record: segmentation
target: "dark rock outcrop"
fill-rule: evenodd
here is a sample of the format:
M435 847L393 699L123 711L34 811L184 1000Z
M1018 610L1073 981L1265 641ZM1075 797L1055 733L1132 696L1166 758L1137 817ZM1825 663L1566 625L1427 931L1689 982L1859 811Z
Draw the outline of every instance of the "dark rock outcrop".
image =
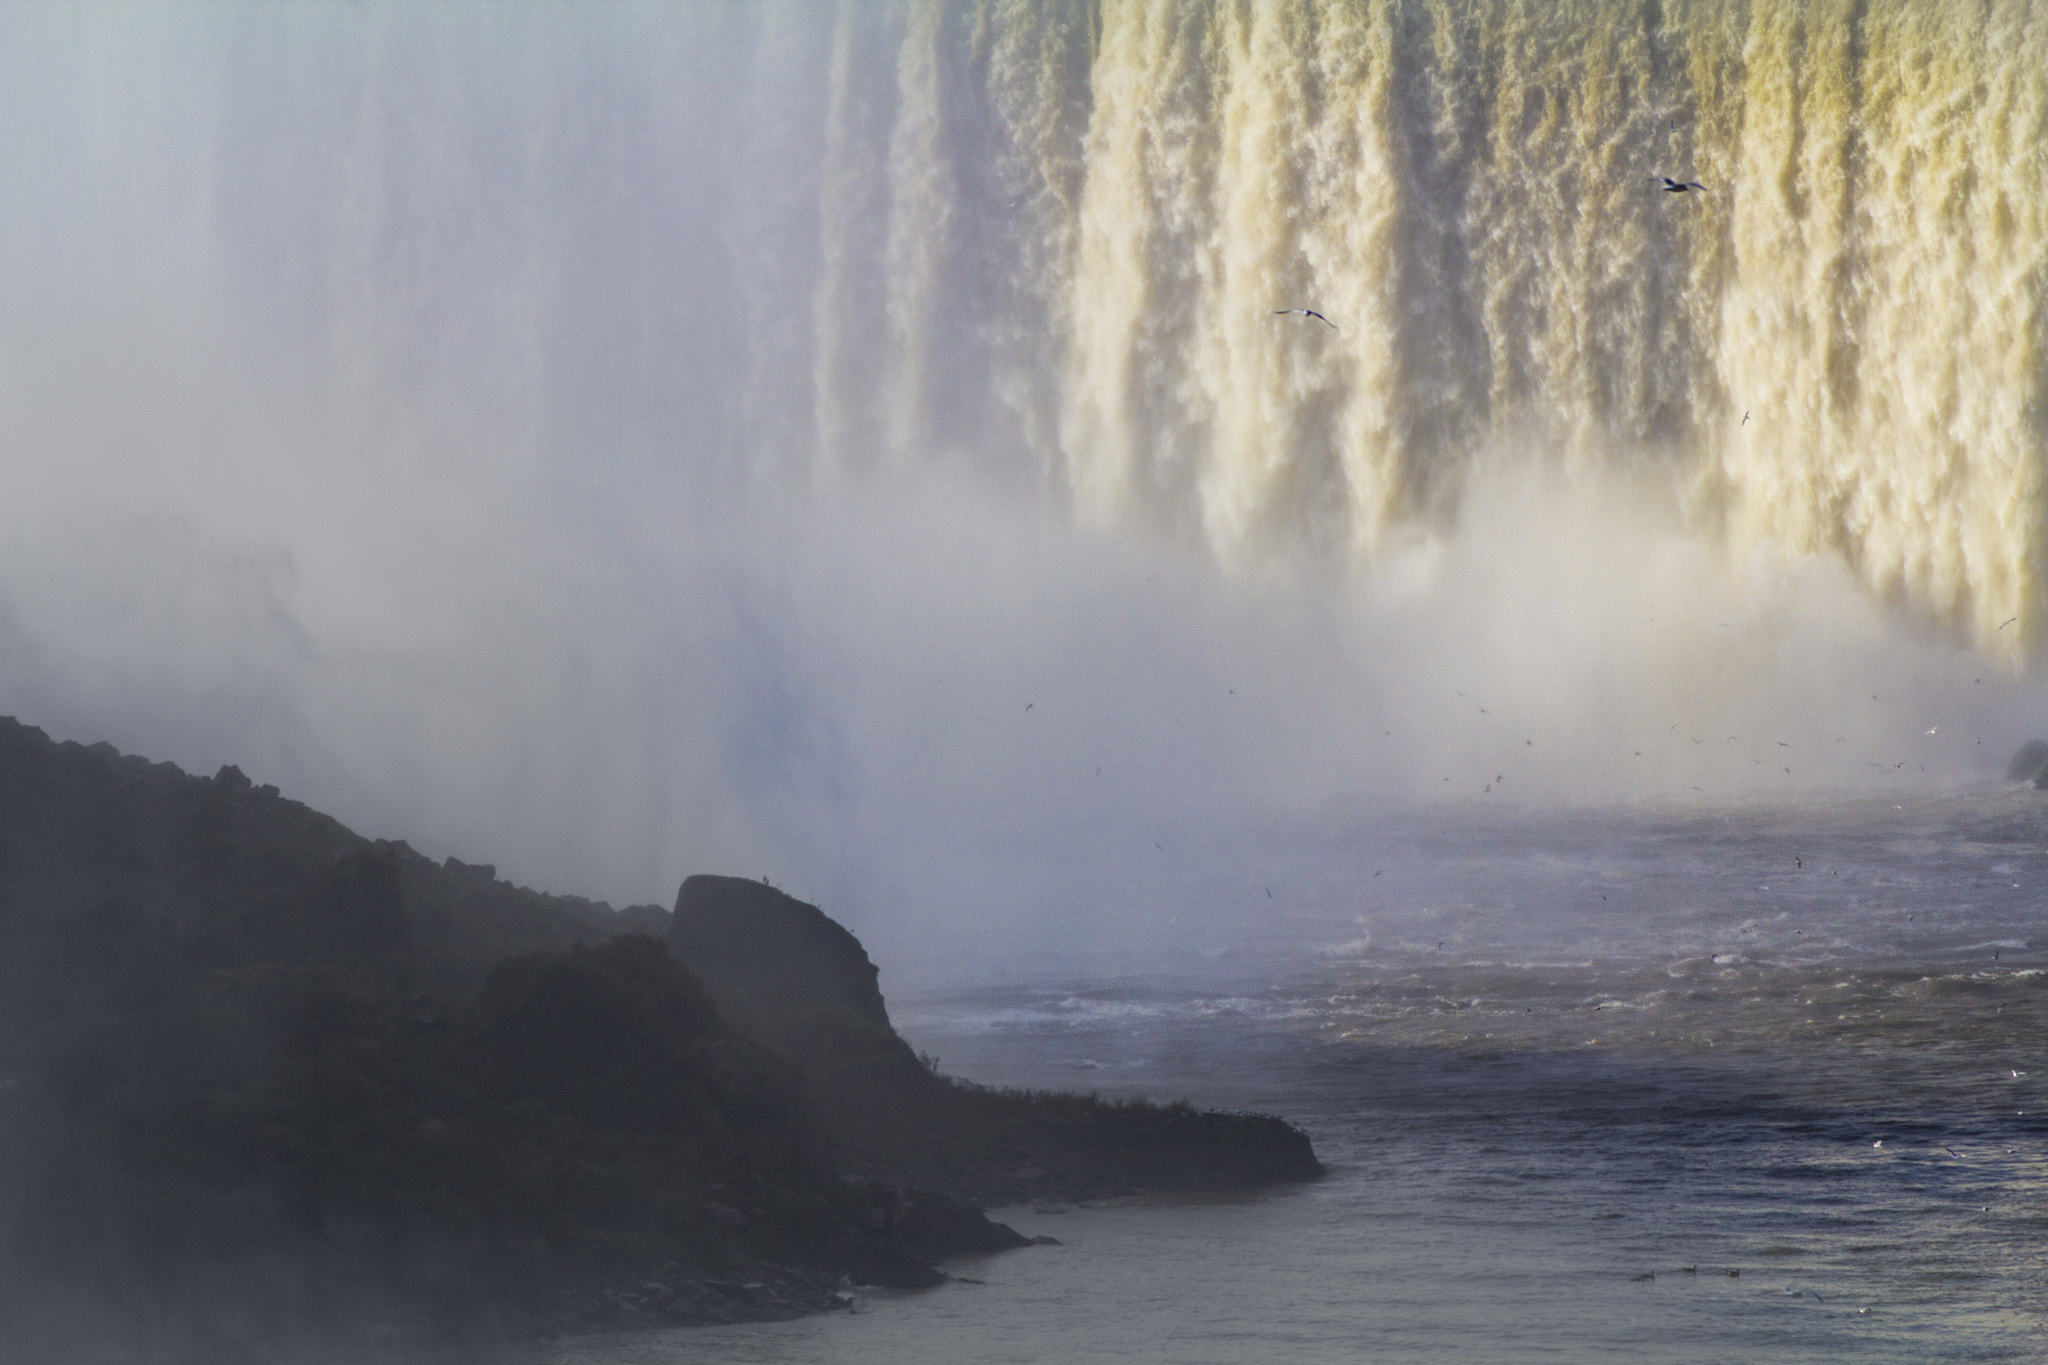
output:
M974 1204L1053 1194L1074 1197L1137 1189L1220 1190L1312 1179L1323 1173L1306 1134L1273 1116L1199 1112L1188 1106L1100 1100L1093 1097L994 1090L933 1074L890 1025L875 967L856 938L817 909L765 884L727 877L696 876L683 883L667 940L678 959L701 977L726 1017L800 1064L853 1165L898 1181L934 1187Z
M878 985L879 972L855 936L814 907L761 882L719 875L694 875L682 882L669 928L669 944L678 957L712 982L728 1004L775 1026L789 1016L794 1003L888 1028L888 1016ZM769 996L781 1001L773 1009L765 1006Z
M2011 782L2030 782L2038 789L2048 789L2048 741L2030 740L2018 750L2008 764L2006 779Z
M682 883L666 939L673 955L703 981L723 1014L741 1028L797 1062L836 1128L861 1146L891 1120L891 1106L908 1102L923 1110L941 1086L892 1027L878 985L878 971L855 936L811 905L761 883L726 876L696 875Z
M0 1358L67 1358L65 1346L30 1350L27 1320L99 1283L139 1306L153 1299L199 1333L232 1329L246 1342L286 1337L312 1319L395 1320L466 1333L576 1321L648 1266L674 1263L693 1280L750 1282L759 1263L808 1269L824 1302L843 1269L828 1253L835 1237L903 1261L918 1259L858 1222L859 1207L833 1168L834 1141L793 1062L735 1029L659 939L629 932L669 916L519 890L483 866L430 862L402 844L368 841L230 768L208 780L0 719ZM704 1299L703 1320L782 1314L806 1299ZM34 1331L57 1343L66 1326L47 1321ZM535 1302L565 1305L536 1320Z
M1006 1224L993 1221L980 1210L931 1190L902 1191L887 1235L893 1243L915 1255L935 1260L964 1255L990 1253L1028 1245L1030 1241Z
M499 879L495 866L425 858L402 843L367 840L229 766L209 779L0 719L0 1357L64 1358L62 1313L88 1283L114 1285L147 1325L166 1306L208 1342L203 1358L283 1356L307 1324L386 1320L440 1335L772 1318L831 1307L840 1279L910 1288L938 1281L934 1260L1023 1244L974 1205L1142 1188L1212 1189L1308 1178L1321 1172L1305 1136L1278 1119L1084 1097L989 1090L934 1074L891 1027L875 967L855 937L811 906L752 881L693 876L670 912L533 893Z

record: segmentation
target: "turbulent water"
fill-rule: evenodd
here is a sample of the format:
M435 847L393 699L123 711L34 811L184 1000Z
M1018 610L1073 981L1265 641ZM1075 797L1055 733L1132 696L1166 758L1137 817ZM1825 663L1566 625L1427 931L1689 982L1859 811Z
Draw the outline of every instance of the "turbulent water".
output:
M1845 555L1871 587L1935 612L2010 658L2037 629L2048 330L2048 22L2032 4L1488 4L1302 3L914 5L897 15L855 2L842 8L835 40L820 227L827 269L818 297L820 454L833 461L866 423L883 449L1011 446L1068 491L1081 516L1110 523L1157 517L1194 527L1226 559L1313 539L1368 552L1405 524L1449 513L1470 462L1491 450L1668 470L1703 529ZM857 261L865 223L888 266L862 295ZM894 66L847 60L863 42L895 49ZM1274 315L1308 306L1334 324ZM1659 175L1703 188L1660 193Z
M1309 538L1369 551L1404 524L1449 512L1469 463L1490 449L1669 469L1704 528L1845 555L1874 589L1917 603L2010 655L2036 628L2048 348L2048 23L2031 4L1359 4L917 5L898 17L856 2L839 13L823 174L817 380L822 458L852 459L843 447L1011 446L1067 490L1084 518L1186 522L1228 559ZM894 66L847 60L864 41L896 48ZM888 269L868 278L858 271L864 226ZM1657 191L1660 174L1705 186L1682 196ZM1334 327L1274 313L1303 306L1326 313Z
M1666 482L1701 535L1842 556L1874 592L1950 623L1982 648L2018 660L2041 634L2048 361L2048 19L2036 4L1856 0L1529 5L1485 0L1058 3L847 0L841 5L485 9L303 6L286 23L231 8L34 16L18 23L13 96L44 135L6 148L16 183L54 191L53 166L120 148L138 172L14 217L15 272L49 267L131 248L92 288L180 264L273 321L346 391L441 395L490 438L603 443L608 464L667 451L777 479L963 462L1047 491L1090 525L1178 527L1233 564L1310 546L1365 561L1406 528L1447 524L1475 462L1558 459ZM52 81L82 50L96 54L82 80ZM1661 175L1704 188L1663 194Z
M1313 1188L1239 1200L1015 1215L1068 1243L990 1261L966 1284L827 1322L563 1346L561 1361L700 1359L2016 1359L2042 1354L2039 906L2041 808L1996 783L2007 754L2045 729L2038 663L2048 636L2048 6L2021 0L1414 0L792 1L754 4L8 4L0 26L0 712L206 772L228 762L360 827L554 890L662 901L690 871L770 875L861 934L913 1040L963 1075L1260 1105L1303 1121L1335 1171Z
M1182 971L1113 976L1074 962L1017 964L1011 981L894 999L898 1022L951 1071L1005 1083L1102 1089L1285 1111L1307 1126L1332 1172L1319 1185L1244 1198L1137 1201L1104 1209L1041 1205L1005 1215L1063 1243L952 1266L968 1279L923 1296L875 1297L853 1318L567 1343L536 1358L585 1365L680 1361L1168 1361L2033 1360L2048 1346L2048 963L2041 927L2048 830L2035 794L1986 791L1937 799L1504 820L1481 813L1391 829L1337 821L1220 855L1213 866L1275 881L1214 912L1259 917L1262 939Z

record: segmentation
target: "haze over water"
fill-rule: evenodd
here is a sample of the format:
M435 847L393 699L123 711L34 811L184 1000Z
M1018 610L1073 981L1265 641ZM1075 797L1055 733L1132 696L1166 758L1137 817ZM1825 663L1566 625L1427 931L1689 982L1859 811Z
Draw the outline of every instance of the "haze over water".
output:
M1019 1313L1153 1325L1111 1356L1221 1339L1306 1358L1369 1344L1390 1358L1849 1351L1821 1313L1774 1339L1707 1263L1825 1265L1795 1284L1890 1315L1854 1347L1906 1358L2018 1358L2039 1345L2038 1136L2023 1110L2036 1001L2041 812L2001 777L2011 751L2048 728L2040 686L2048 348L2048 18L2033 4L1284 4L849 4L9 7L0 22L0 363L0 711L206 772L227 762L362 829L551 889L665 903L688 871L767 875L859 932L911 1037L962 1075L1263 1105L1300 1118L1339 1172L1314 1190L1217 1208L1076 1213L1072 1282L1023 1255L985 1270ZM933 1295L868 1321L1025 1322ZM1302 1278L1229 1296L1223 1270L1257 1262ZM855 1354L854 1320L777 1330ZM1233 1304L1249 1338L1214 1338L1204 1305ZM1444 1273L1483 1311L1437 1313Z

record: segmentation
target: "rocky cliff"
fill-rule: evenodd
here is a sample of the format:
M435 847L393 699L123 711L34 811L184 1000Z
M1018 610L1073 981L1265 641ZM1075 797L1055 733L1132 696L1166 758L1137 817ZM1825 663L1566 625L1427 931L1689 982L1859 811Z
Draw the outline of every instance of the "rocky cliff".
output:
M401 843L371 841L227 767L210 779L0 720L0 1357L83 1358L82 1325L113 1335L113 1359L257 1359L317 1337L345 1354L361 1332L457 1334L767 1318L832 1307L840 1279L909 1286L935 1282L934 1258L1021 1242L971 1205L1003 1197L1144 1187L1210 1188L1314 1175L1307 1139L1278 1120L983 1089L932 1075L891 1027L874 966L854 937L815 908L751 881L693 876L669 912L537 894L500 881L491 867L428 859Z
M1125 1103L1084 1096L999 1091L935 1075L890 1026L875 967L855 937L813 907L764 884L729 877L693 876L681 888L669 929L669 948L704 981L728 1018L801 1065L852 1166L945 1189L976 1202L1003 1202L1056 1189L1070 1196L1141 1189L1214 1190L1311 1179L1322 1172L1305 1134L1272 1116L1208 1113L1183 1105Z

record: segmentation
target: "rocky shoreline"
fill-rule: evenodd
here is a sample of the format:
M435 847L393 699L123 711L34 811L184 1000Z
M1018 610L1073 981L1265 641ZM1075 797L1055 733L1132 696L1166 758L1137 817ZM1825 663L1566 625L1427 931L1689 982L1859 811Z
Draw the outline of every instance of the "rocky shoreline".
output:
M79 1359L78 1336L133 1331L122 1360L252 1360L357 1333L422 1342L780 1319L842 1308L853 1285L913 1289L943 1282L938 1260L1027 1244L981 1209L1016 1203L1102 1199L1141 1190L1217 1191L1312 1179L1322 1173L1307 1136L1281 1119L1079 1095L996 1090L934 1073L893 1029L866 950L817 908L749 879L691 876L670 911L537 894L499 880L492 867L427 859L402 843L367 840L229 767L209 779L0 719L0 1355Z
M934 1266L914 1264L928 1256L933 1261L1058 1243L1053 1237L1025 1237L977 1210L930 1193L897 1194L908 1209L934 1212L954 1229L946 1239L914 1238L914 1259L886 1263L873 1283L846 1269L833 1273L830 1260L789 1263L758 1261L735 1264L719 1275L696 1274L674 1261L641 1275L616 1276L586 1284L556 1284L536 1297L516 1329L519 1334L547 1339L670 1327L727 1325L788 1320L825 1312L857 1311L863 1292L874 1289L922 1289L935 1287L954 1277Z

